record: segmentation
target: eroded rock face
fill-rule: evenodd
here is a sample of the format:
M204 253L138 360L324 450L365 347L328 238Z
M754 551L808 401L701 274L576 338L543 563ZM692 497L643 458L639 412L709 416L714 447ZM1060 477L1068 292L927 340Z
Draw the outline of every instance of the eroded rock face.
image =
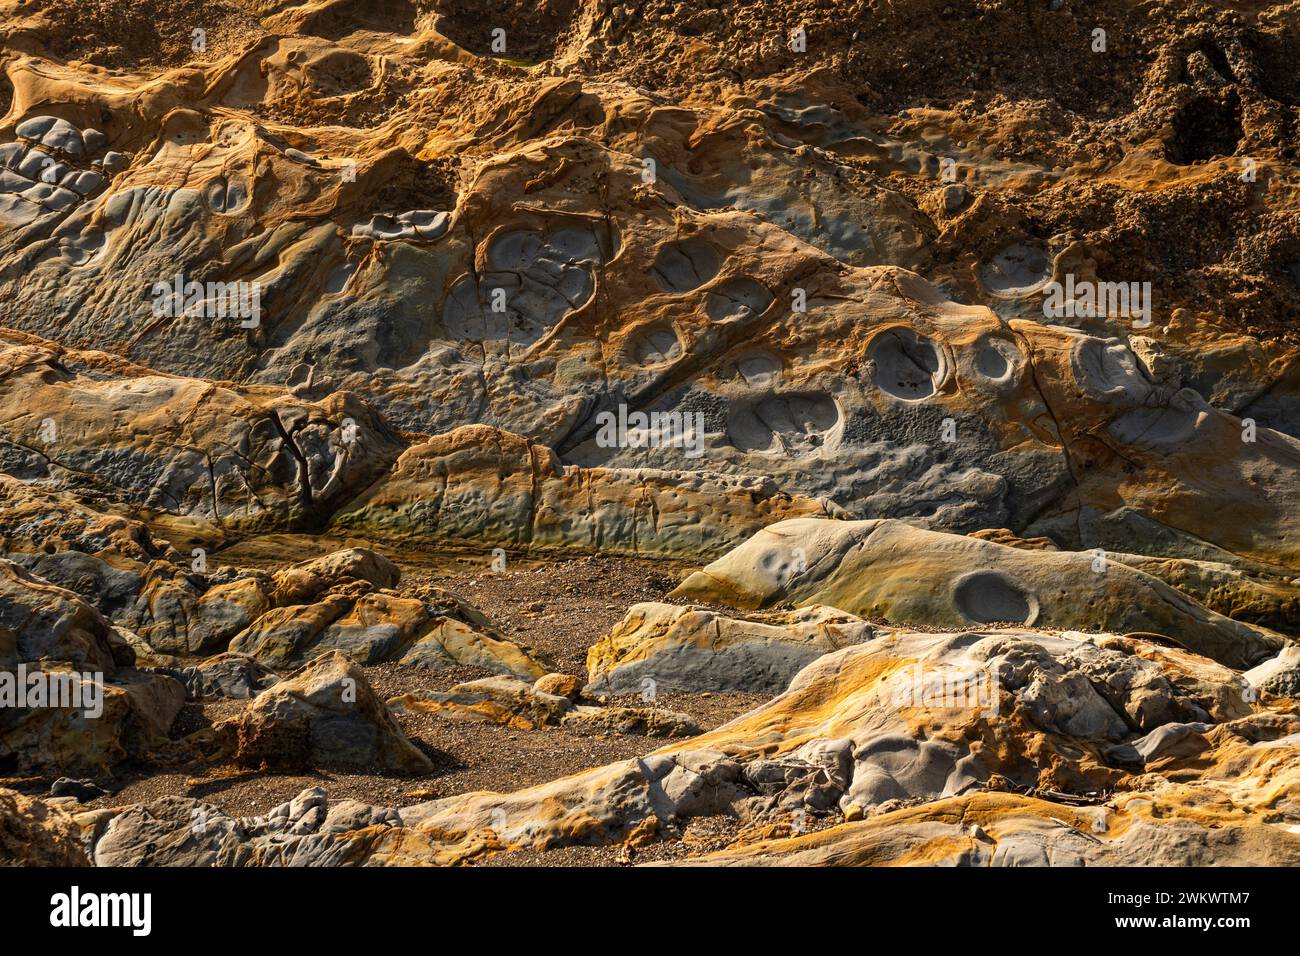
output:
M458 794L399 808L331 797L319 788L252 818L176 795L77 818L100 865L458 864L507 850L658 840L693 817L726 814L747 828L709 862L1019 865L1296 863L1300 566L1300 375L1293 318L1300 306L1294 11L1277 4L1187 12L1180 3L1108 4L1103 19L1131 54L1095 56L1084 5L873 3L750 0L664 7L572 2L235 4L192 46L189 6L0 2L0 677L21 668L102 694L102 713L46 704L0 708L0 770L99 779L124 769L345 768L420 775L431 767L365 679L380 664L411 720L475 718L466 732L691 738L509 794ZM509 613L498 619L406 567L507 552L686 559L694 571L665 603L621 592L563 657L522 644ZM32 841L34 862L72 860L65 821L45 803L0 791L1 833ZM658 692L768 697L706 733L688 714L609 696ZM336 540L302 553L249 540L283 532ZM837 824L819 833L794 833L807 815ZM508 50L487 40L501 20Z
M1 402L10 474L231 528L316 526L347 506L344 525L420 537L707 554L736 540L727 526L669 533L653 519L691 497L726 499L765 486L763 498L821 499L858 517L886 514L961 533L997 525L1054 536L1071 547L1134 551L1133 522L1146 523L1166 556L1201 558L1214 548L1294 569L1296 497L1291 485L1300 449L1275 414L1245 441L1227 376L1199 366L1184 323L1170 323L1166 352L1110 323L1075 328L1027 317L1047 278L1092 267L1077 248L1049 257L1023 243L992 251L976 285L985 304L960 306L904 267L920 263L900 246L867 268L844 248L820 248L756 215L769 209L724 191L731 212L671 163L648 185L627 155L583 137L561 137L481 170L447 212L418 208L354 217L385 175L385 161L372 161L355 184L342 183L338 168L292 146L265 156L266 174L296 186L316 217L258 196L240 170L260 140L244 120L187 110L147 118L161 136L156 154L66 212L59 254L41 262L31 281L56 288L100 347L132 348L135 363L13 334ZM221 267L251 259L267 313L249 335L237 323L184 312L138 319L166 332L138 337L113 309L149 309L155 283L169 284L168 249L186 238ZM512 472L553 477L570 464L569 487L609 487L603 513L585 512L569 499L550 520L548 496L494 489L495 506L453 514L488 474L458 447L510 444L475 431L426 446L396 429L430 436L477 424L556 449L557 463L511 449ZM600 440L602 414L698 415L698 458L682 443ZM276 236L261 252L222 253L227 230ZM640 134L669 155L682 134L657 121ZM62 328L40 314L16 323L53 339ZM633 487L652 469L658 489L643 511ZM610 211L590 209L592 178L603 180ZM1261 362L1243 354L1237 376L1259 376ZM114 235L167 235L124 246ZM874 213L898 220L897 196ZM531 211L516 211L508 197L527 194ZM1234 520L1207 522L1218 502ZM763 120L784 127L789 106ZM652 110L636 97L619 109ZM123 430L127 413L148 427ZM435 302L430 322L415 307ZM647 184L659 202L638 201ZM81 222L98 207L101 225Z
M71 495L57 493L5 474L0 476L0 533L5 551L14 554L57 554L69 550L91 555L106 552L124 559L145 564L162 555L163 550L140 521L97 511L83 504Z
M173 823L194 810L193 801L158 804L116 817L94 847L97 862L123 860L118 833L139 848L173 831L184 851L174 862L197 859L266 864L314 859L355 863L446 863L511 849L656 839L691 817L728 812L756 821L839 814L850 822L814 835L781 839L760 828L754 844L742 840L716 861L951 863L979 865L1133 862L1145 851L1174 866L1226 857L1295 862L1300 842L1274 820L1294 813L1295 749L1288 744L1300 727L1292 713L1255 702L1247 684L1228 669L1187 652L1111 635L1079 640L1014 630L959 633L894 632L817 658L775 699L716 730L654 753L510 794L474 793L400 809L328 808L323 793L308 792L255 825L220 814L198 846ZM506 704L515 719L550 721L571 706L560 696L525 706L528 688L499 681L491 686L467 687L437 705L477 708L490 719ZM1089 806L1067 806L1000 791L1010 789L1095 796Z
M455 718L472 718L522 730L534 730L559 724L574 705L568 698L540 691L525 682L505 677L495 677L455 685L449 692L417 695L409 694L388 701L388 706L398 713L440 713Z
M0 356L4 379L0 418L5 424L5 472L52 487L236 527L311 525L383 473L404 447L400 437L356 396L339 394L319 405L297 401L282 390L226 389L202 380L159 375L102 353L63 354L60 349L12 343Z
M1263 185L1291 173L1286 17L1246 22L1220 10L1190 33L1175 5L1113 11L1114 28L1142 35L1152 60L1114 62L1095 83L1062 84L1089 66L1078 11L978 10L981 36L1000 34L987 62L942 78L898 68L908 57L963 55L969 35L937 28L914 2L872 11L839 3L783 12L761 2L651 16L596 15L568 2L492 11L512 24L509 54L484 45L486 11L282 9L232 12L201 52L168 38L166 53L143 49L136 11L90 20L73 10L12 10L0 38L6 49L0 147L0 291L15 369L0 397L10 472L227 525L317 524L360 495L409 448L467 426L491 427L554 450L564 465L604 468L622 509L634 498L623 477L645 470L760 481L793 498L822 499L859 517L894 516L961 533L996 527L1050 534L1069 547L1133 551L1132 521L1147 523L1164 556L1200 558L1215 548L1295 569L1295 494L1297 375L1283 316L1299 304L1293 195ZM651 442L600 443L599 417L627 410L701 416L702 460ZM1048 308L1049 289L1064 282L1124 286L1124 309ZM605 516L599 547L637 548L647 539L627 516ZM778 41L772 24L797 18L818 40L797 53ZM375 523L416 506L413 490L390 485ZM669 547L715 556L709 540L680 535ZM127 412L151 421L147 434L121 428ZM904 52L900 61L868 52L887 40ZM973 118L961 104L996 100L1000 105ZM1128 287L1150 282L1144 302L1128 302ZM1207 240L1191 248L1182 240L1194 225ZM1042 49L1069 66L1044 71ZM1267 175L1242 178L1245 157Z
M118 655L114 651L110 627L104 618L76 595L32 575L13 562L0 559L0 615L0 664L10 669L23 662L37 662L46 659L61 662L87 670L111 674L118 667Z
M168 674L181 682L185 687L187 699L193 701L218 698L233 699L249 699L276 683L277 679L272 672L258 663L255 659L234 653L216 655L193 666L166 670Z
M926 806L900 810L801 837L774 838L704 856L688 864L710 866L885 866L889 865L976 866L1191 866L1266 860L1274 866L1293 866L1300 858L1300 844L1283 829L1268 824L1240 825L1228 831L1193 820L1165 820L1153 814L1155 803L1139 797L1129 801L1135 808L1116 814L1111 808L1071 807L1014 795L985 793L947 799ZM1124 831L1112 839L1103 835L1122 826Z
M582 795L583 806L603 808L618 793L623 816L652 831L679 816L715 812L722 806L741 812L822 814L835 807L850 819L866 815L887 847L854 858L855 824L789 842L761 842L731 851L737 859L755 860L762 851L777 861L806 847L824 847L823 856L789 862L961 862L969 864L1121 860L1132 861L1156 843L1167 862L1209 859L1224 842L1199 810L1179 810L1205 799L1228 819L1238 811L1221 787L1237 773L1281 783L1297 772L1285 740L1297 729L1293 719L1254 710L1245 684L1227 669L1187 653L1114 636L1083 641L1014 631L956 634L893 633L820 658L801 673L783 695L724 727L642 762L646 779L660 781L664 796L644 802L622 765L513 795L438 802L402 813L409 825L492 820L528 846L578 839L572 819L551 811L562 791ZM1076 793L1114 789L1123 794L1105 804L1057 814L1089 834L1086 841L1017 838L1017 824L1061 807L993 792L999 779L1015 786ZM1264 841L1258 852L1278 861L1294 860L1298 843L1260 805L1233 824L1241 838ZM979 837L954 844L940 839L941 823L965 807L990 808ZM1144 768L1202 767L1181 785L1156 782L1153 794L1136 784ZM903 857L904 847L919 847L911 823L932 828L934 849ZM897 835L876 828L906 812ZM1139 756L1117 751L1125 740ZM894 810L900 804L922 803L909 811Z
M208 653L229 648L241 653L252 653L256 645L253 639L244 637L269 613L302 608L329 623L328 610L317 608L322 602L340 614L351 605L341 596L331 603L328 599L336 589L350 589L352 593L391 586L397 583L399 572L386 558L365 549L350 549L297 565L272 574L256 573L242 575L209 588L188 610L183 646L158 642L161 650L197 653ZM304 643L317 635L308 628L301 639ZM285 662L267 654L269 664ZM297 649L291 642L289 652Z
M400 826L400 818L394 811L348 799L331 803L321 788L311 788L260 816L235 818L212 805L188 798L166 797L148 804L129 807L105 820L94 821L94 863L99 866L129 866L354 865L366 862L372 848L385 841L383 830ZM443 862L455 862L450 855Z
M513 678L495 677L458 684L445 693L407 694L387 702L396 713L434 713L454 719L474 719L516 729L531 730L561 726L573 733L591 735L616 733L657 737L689 737L700 733L700 728L689 715L654 707L597 706L575 702L569 696L551 693Z
M1265 661L1248 671L1243 676L1252 686L1269 693L1300 698L1300 647L1294 644L1285 648L1275 657Z
M71 816L54 806L9 790L0 790L0 865L77 867L89 865L89 861L82 846L80 831Z
M12 562L0 559L0 759L14 761L21 770L49 770L94 776L105 775L128 757L145 757L164 743L185 698L184 687L169 676L139 672L133 666L134 654L105 618L76 595L32 575Z
M391 474L338 514L333 525L340 532L381 534L426 543L438 541L563 549L583 549L656 555L693 554L712 551L721 543L737 541L763 524L779 518L830 513L829 506L806 497L786 494L772 480L684 470L563 467L552 450L496 429L466 427L412 448L401 457Z
M873 627L855 616L816 606L792 612L729 617L718 612L664 604L638 604L629 609L628 616L587 653L588 679L586 693L643 694L664 690L781 692L798 671L818 656L872 638Z
M672 595L680 598L728 603L741 608L768 607L781 602L829 605L851 613L879 616L898 623L962 626L996 623L1120 632L1151 632L1168 635L1185 647L1234 667L1247 668L1278 652L1287 640L1281 635L1213 613L1157 579L1106 557L1105 551L1072 553L1015 548L976 538L933 532L888 519L854 522L795 520L770 526L727 555L688 578Z
M105 776L128 758L148 758L156 749L165 746L171 728L186 698L183 686L171 677L126 670L111 679L91 677L63 666L46 664L42 669L43 679L70 687L70 705L57 706L48 704L4 711L0 721L0 757L15 758L22 769Z

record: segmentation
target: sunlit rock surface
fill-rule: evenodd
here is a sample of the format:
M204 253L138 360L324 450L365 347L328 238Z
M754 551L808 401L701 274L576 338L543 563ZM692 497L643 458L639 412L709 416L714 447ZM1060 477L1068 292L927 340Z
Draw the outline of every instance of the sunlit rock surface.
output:
M1300 863L1300 428L1297 12L1293 3L1195 8L1170 0L1028 5L931 0L617 4L597 0L225 3L202 24L193 5L0 1L0 682L0 862L70 865L441 865L582 846L606 863L681 845L671 862L922 865L1251 865ZM207 783L293 771L323 784L249 810ZM485 792L477 772L517 767L575 737L552 779ZM540 569L590 554L619 563L552 582L545 602L529 591ZM19 693L18 674L77 690L77 706ZM727 835L704 852L688 833L697 821ZM363 780L346 796L328 790L334 767ZM413 778L399 800L384 774Z

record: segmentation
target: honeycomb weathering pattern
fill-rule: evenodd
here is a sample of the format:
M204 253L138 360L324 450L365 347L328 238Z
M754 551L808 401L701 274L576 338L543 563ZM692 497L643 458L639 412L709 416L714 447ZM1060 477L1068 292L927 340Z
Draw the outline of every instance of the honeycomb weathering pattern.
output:
M86 779L150 779L169 760L200 776L265 765L322 775L333 765L431 775L411 713L545 735L696 733L630 760L578 765L509 794L470 793L363 806L316 790L247 818L213 805L220 835L168 843L171 863L459 863L502 852L658 847L703 817L739 820L722 842L684 841L673 863L1250 864L1300 862L1300 367L1296 362L1300 305L1300 9L1293 1L1196 8L1171 0L997 4L966 0L620 3L603 0L135 4L0 0L0 670L49 662L104 671L104 722L91 731L63 708L0 709L0 819L44 832L31 861L140 862L196 808L185 795L118 803L74 842L71 797L9 792L58 769ZM601 635L570 624L563 649L541 645L422 575L453 552L507 574L526 560L673 561L674 584L610 607L626 615ZM657 687L701 707L706 695L759 695L723 726L654 703ZM396 717L370 683L400 672L410 706ZM216 696L225 710L198 733L176 715ZM362 703L333 700L352 681Z

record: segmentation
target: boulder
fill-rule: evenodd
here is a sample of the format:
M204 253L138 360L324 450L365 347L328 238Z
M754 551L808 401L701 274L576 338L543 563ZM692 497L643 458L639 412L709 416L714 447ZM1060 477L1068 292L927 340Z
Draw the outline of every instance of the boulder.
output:
M65 662L82 670L112 674L119 665L114 656L110 625L99 613L76 594L38 578L13 562L0 558L0 667L11 668L20 662L32 662L44 659Z
M577 699L582 691L582 681L572 675L560 673L548 673L537 679L533 685L533 689L538 692L563 697L572 701Z
M535 730L558 725L573 706L568 698L539 691L529 684L509 676L497 676L458 684L445 693L427 691L395 697L387 703L396 713L436 713L450 717L470 718L522 730Z
M256 696L243 714L220 721L214 728L218 738L226 742L234 761L248 765L278 768L331 767L376 770L407 774L429 773L433 766L427 757L411 743L367 681L359 666L337 650L321 655Z
M12 562L0 558L0 720L0 759L13 759L22 771L55 771L97 777L108 775L116 765L129 758L146 759L165 741L184 700L184 688L171 677L139 671L130 666L135 653L100 613L74 593L41 580Z
M146 762L166 744L172 725L186 700L183 684L168 676L121 669L112 679L88 675L65 667L46 665L40 674L52 686L60 686L65 704L0 709L0 759L13 758L22 770L78 774L98 778L109 776L120 763L130 759Z
M99 867L169 866L208 867L233 863L245 833L237 821L216 807L187 797L165 796L148 804L134 805L119 809L106 822L98 821L98 835L92 839L94 864Z
M0 789L0 866L83 867L90 863L82 846L80 830L71 816L46 801L29 797L8 789Z
M196 701L219 698L232 699L250 699L278 681L276 675L253 658L235 652L216 655L190 667L166 668L159 670L180 681L185 688L187 700Z
M252 656L266 666L283 668L332 650L341 651L360 663L369 664L392 661L437 670L460 665L477 667L532 680L546 672L528 648L501 635L480 612L447 592L426 587L410 598L389 592L328 593L312 604L284 606L268 610L230 641L231 652Z
M585 735L606 735L613 734L671 738L687 738L699 735L702 730L694 718L681 712L655 707L625 707L615 706L601 707L580 705L564 716L560 726L571 733Z

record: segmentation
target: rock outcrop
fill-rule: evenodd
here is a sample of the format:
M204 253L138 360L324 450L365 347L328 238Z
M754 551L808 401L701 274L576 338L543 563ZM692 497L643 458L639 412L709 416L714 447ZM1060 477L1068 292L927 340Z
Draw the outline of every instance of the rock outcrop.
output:
M333 829L326 822L356 813L328 810L320 796L303 795L299 812L274 812L274 826L251 826L212 809L218 823L197 841L178 826L198 805L174 799L117 815L94 847L97 862L120 862L173 831L184 852L171 862L281 863L310 861L424 864L463 861L504 850L598 843L645 845L695 817L729 812L752 822L751 834L708 862L883 863L998 865L1137 863L1145 852L1166 865L1191 865L1221 858L1293 863L1300 859L1300 840L1282 822L1296 814L1295 708L1257 703L1248 684L1228 669L1188 652L1106 634L1084 640L1018 631L954 633L896 632L820 657L799 674L785 693L721 728L648 755L509 794L473 793L389 811L370 809ZM815 834L798 836L799 821L831 814L848 821ZM566 706L556 697L551 707L514 709L549 721ZM502 696L480 688L480 702Z
M366 549L352 549L268 577L254 575L211 589L195 607L200 635L237 653L245 654L270 667L284 667L330 651L339 650L361 663L395 661L436 669L462 663L535 680L546 671L527 648L502 636L480 612L450 593L428 587L407 598L392 589L400 574L390 561Z
M82 845L80 831L72 817L60 809L38 799L33 799L9 790L0 790L0 866L31 866L76 867L87 866L90 862Z
M548 727L563 727L575 733L588 735L614 733L661 737L690 737L700 733L700 727L688 715L656 707L597 706L575 702L568 697L550 693L513 678L495 677L458 684L445 693L431 692L404 695L388 701L388 705L395 713L432 713L455 719L472 719L521 730L538 730Z
M637 604L607 636L588 651L588 693L644 694L663 690L781 692L795 674L816 657L872 638L873 626L858 618L829 608L814 606L791 612L728 616L715 611L664 604Z
M144 757L163 744L186 697L183 686L169 676L140 672L131 666L135 657L100 614L74 594L35 577L10 561L0 559L0 760L13 760L19 768L103 776L129 757Z
M1182 646L1238 668L1247 668L1277 653L1287 643L1283 635L1212 612L1157 579L1110 558L1104 551L1075 553L1019 549L971 537L932 532L890 519L855 522L797 520L773 525L682 583L671 595L688 600L721 602L741 608L761 608L783 603L828 605L852 613L884 618L895 623L953 627L1005 623L1063 629L1154 633L1168 636Z
M449 864L578 845L635 850L710 818L709 853L684 838L672 852L710 863L1245 865L1298 863L1300 579L1300 171L1295 4L1044 3L719 0L715 3L238 2L197 23L194 4L0 0L0 696L0 857L53 861L151 865ZM325 785L346 768L349 800L323 786L245 813L286 770ZM401 798L384 775L428 775L449 769Z
M656 555L691 555L710 552L737 542L770 520L833 513L833 508L805 496L785 494L772 480L699 471L634 468L617 469L562 466L552 450L505 432L480 426L460 429L409 449L398 461L392 473L342 511L333 524L340 532L380 534L408 540L547 549L581 549Z
M64 491L192 518L219 527L241 528L313 526L385 471L405 446L400 437L356 395L338 394L319 404L299 401L281 389L224 387L201 379L159 374L101 352L68 352L45 344L8 343L0 356L0 418L4 432L2 463L7 474Z

